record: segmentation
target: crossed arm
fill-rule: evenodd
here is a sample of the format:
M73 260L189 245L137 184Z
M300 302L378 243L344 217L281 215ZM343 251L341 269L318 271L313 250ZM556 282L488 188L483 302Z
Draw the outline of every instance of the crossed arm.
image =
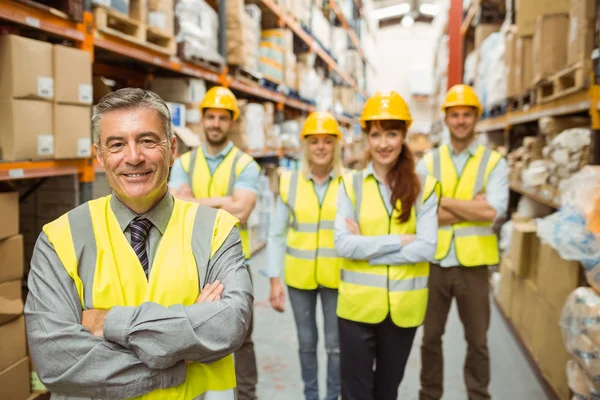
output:
M40 379L51 392L65 395L101 398L126 398L139 396L157 389L177 386L186 379L185 361L211 363L234 352L242 343L250 321L252 298L251 285L240 244L239 235L235 229L209 263L206 282L222 282L223 288L217 283L212 289L223 290L219 300L218 293L209 301L188 306L178 305L166 307L150 302L134 307L114 307L107 313L101 335L94 335L82 323L82 307L74 281L67 273L44 233L40 234L32 259L32 266L28 283L30 291L25 310L30 351Z
M497 212L487 201L485 194L479 194L474 199L469 201L450 198L446 197L441 197L440 204L438 211L438 222L440 226L451 225L461 222L467 221L476 222L492 222L496 219Z
M182 200L195 202L201 205L224 210L236 217L242 224L246 223L249 216L255 205L257 198L256 192L246 189L234 189L231 196L215 197L200 199L194 198L190 185L186 184L182 184L178 190L174 189L170 189L173 195Z

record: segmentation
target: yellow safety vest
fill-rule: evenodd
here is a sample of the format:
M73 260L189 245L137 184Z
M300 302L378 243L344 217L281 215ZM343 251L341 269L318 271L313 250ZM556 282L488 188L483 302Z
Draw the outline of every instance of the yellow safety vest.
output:
M157 250L149 278L147 279L138 258L126 238L110 206L110 195L84 204L45 226L43 230L54 247L65 268L75 283L83 309L98 309L109 310L115 306L136 306L149 301L168 307L175 304L192 305L197 299L206 274L206 267L210 259L221 246L237 222L236 218L226 212L175 199L173 211L168 226ZM192 363L186 366L186 380L182 384L172 388L156 390L137 398L144 400L192 400L200 397L205 400L234 400L236 384L233 357L230 355L211 364ZM211 249L210 254L204 249Z
M314 187L314 183L297 171L288 171L281 174L280 181L280 194L282 202L288 207L290 216L285 261L285 281L287 285L298 289L309 290L316 289L319 285L336 290L339 284L341 263L342 259L338 257L335 247L333 230L337 206L337 198L339 186L339 179L332 179L329 183L326 193L321 204Z
M429 171L441 184L443 197L453 198L463 200L472 200L478 193L485 193L486 186L491 172L502 157L498 152L489 149L484 146L478 146L476 153L467 162L460 177L457 172L451 157L449 146L445 145L425 155L424 160ZM435 260L442 260L447 256L451 248L452 241L454 241L457 259L460 265L467 267L484 266L497 264L499 260L498 240L493 228L493 222L461 222L450 226L440 226L438 232L438 245Z
M253 158L240 150L234 146L228 153L212 174L202 147L193 150L184 154L180 157L183 169L187 174L192 187L194 197L200 199L214 197L232 196L235 180L250 163L255 162ZM240 234L243 248L246 259L251 257L250 234L246 224L239 224Z
M429 262L423 262L412 264L391 266L377 265L371 266L368 261L344 259L342 269L341 280L338 291L338 300L337 315L342 318L358 322L374 324L382 322L389 314L394 324L400 327L416 327L423 323L428 300L428 288ZM359 223L362 236L380 236L390 234L416 234L416 216L422 205L432 193L439 191L439 186L434 178L419 176L422 183L422 189L411 211L411 216L407 222L401 223L398 220L400 204L389 214L380 192L378 183L373 175L366 176L364 171L343 175L343 183L347 194L355 209L355 218Z

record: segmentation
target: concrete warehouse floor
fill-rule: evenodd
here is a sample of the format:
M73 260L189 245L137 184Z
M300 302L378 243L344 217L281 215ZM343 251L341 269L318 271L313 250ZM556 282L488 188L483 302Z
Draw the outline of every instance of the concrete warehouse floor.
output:
M251 266L255 290L255 312L254 339L259 373L258 400L303 400L303 391L297 347L296 331L290 304L287 304L285 313L281 314L272 310L268 302L269 290L269 280L259 273L266 260L266 252L262 251L251 259ZM490 388L492 397L498 399L525 400L544 400L548 398L534 373L495 305L493 305L489 341L491 357L492 379ZM442 400L463 400L467 398L463 382L462 368L467 345L463 338L463 329L454 306L453 306L444 337L445 371L445 394ZM404 378L398 393L398 398L404 400L418 399L420 364L420 347L422 331L420 329L415 340ZM326 356L322 339L320 337L319 348L320 386L321 398L325 393L325 376ZM319 326L322 333L322 316L320 303L318 304Z

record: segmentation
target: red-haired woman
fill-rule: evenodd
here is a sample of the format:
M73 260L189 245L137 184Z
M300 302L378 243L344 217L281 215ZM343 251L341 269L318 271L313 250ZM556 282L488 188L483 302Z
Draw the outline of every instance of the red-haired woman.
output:
M408 106L399 94L392 92L378 92L366 102L361 119L361 124L367 137L370 161L366 169L344 175L338 198L338 208L335 223L335 242L338 255L344 258L339 289L337 314L341 356L342 400L396 400L417 327L423 323L428 297L429 260L435 255L437 238L437 212L439 197L439 185L433 177L416 175L414 157L406 144L406 136L412 120Z

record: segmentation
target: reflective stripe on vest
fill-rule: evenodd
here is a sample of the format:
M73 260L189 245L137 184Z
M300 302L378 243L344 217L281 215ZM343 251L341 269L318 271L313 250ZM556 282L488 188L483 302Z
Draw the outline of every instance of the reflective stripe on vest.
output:
M225 156L213 173L211 171L202 146L180 156L184 171L187 173L195 198L204 198L231 196L234 190L235 180L244 169L252 162L254 162L253 158L240 150L234 146ZM239 224L240 234L246 259L251 257L250 235L247 224Z
M500 159L500 154L483 146L478 146L476 153L468 160L459 178L452 160L449 146L441 146L440 148L426 155L425 159L428 169L441 183L443 196L464 200L471 200L480 193L484 193L489 175ZM492 228L492 222L463 222L450 226L440 226L438 232L438 248L435 256L436 260L442 260L448 255L453 241L459 263L464 266L475 266L492 265L498 263L499 257L497 237Z
M176 199L169 223L157 249L148 280L140 263L110 207L110 195L87 203L71 211L43 228L68 273L74 281L84 309L110 309L115 306L137 306L149 300L167 307L176 304L193 305L203 287L209 261L224 242L237 220L227 213ZM177 400L203 399L208 400L234 400L235 376L233 359L231 355L211 364L191 363L186 366L186 380L181 385L167 389L159 389L137 398L144 400L164 399Z
M429 273L429 262L394 266L370 265L368 261L361 261L344 259L342 269L342 277L339 288L337 315L342 318L359 322L375 324L382 322L389 314L395 325L402 327L415 327L421 325L424 319L428 296L427 286ZM417 221L416 203L412 208L409 220L403 223L398 222L401 206L399 202L389 214L381 194L377 180L371 175L365 176L364 171L344 175L343 180L347 194L355 209L355 214L361 229L361 234L365 236L379 236L391 234L415 234ZM419 176L422 188L418 198L419 207L438 189L437 181L431 176Z
M312 180L307 180L297 171L283 173L280 178L280 193L282 202L287 206L289 213L288 231L285 261L285 280L287 285L298 289L309 290L315 289L320 286L337 289L339 283L340 270L342 261L338 256L335 249L333 228L337 204L337 197L339 186L339 179L330 179L326 193L321 204L316 193Z

